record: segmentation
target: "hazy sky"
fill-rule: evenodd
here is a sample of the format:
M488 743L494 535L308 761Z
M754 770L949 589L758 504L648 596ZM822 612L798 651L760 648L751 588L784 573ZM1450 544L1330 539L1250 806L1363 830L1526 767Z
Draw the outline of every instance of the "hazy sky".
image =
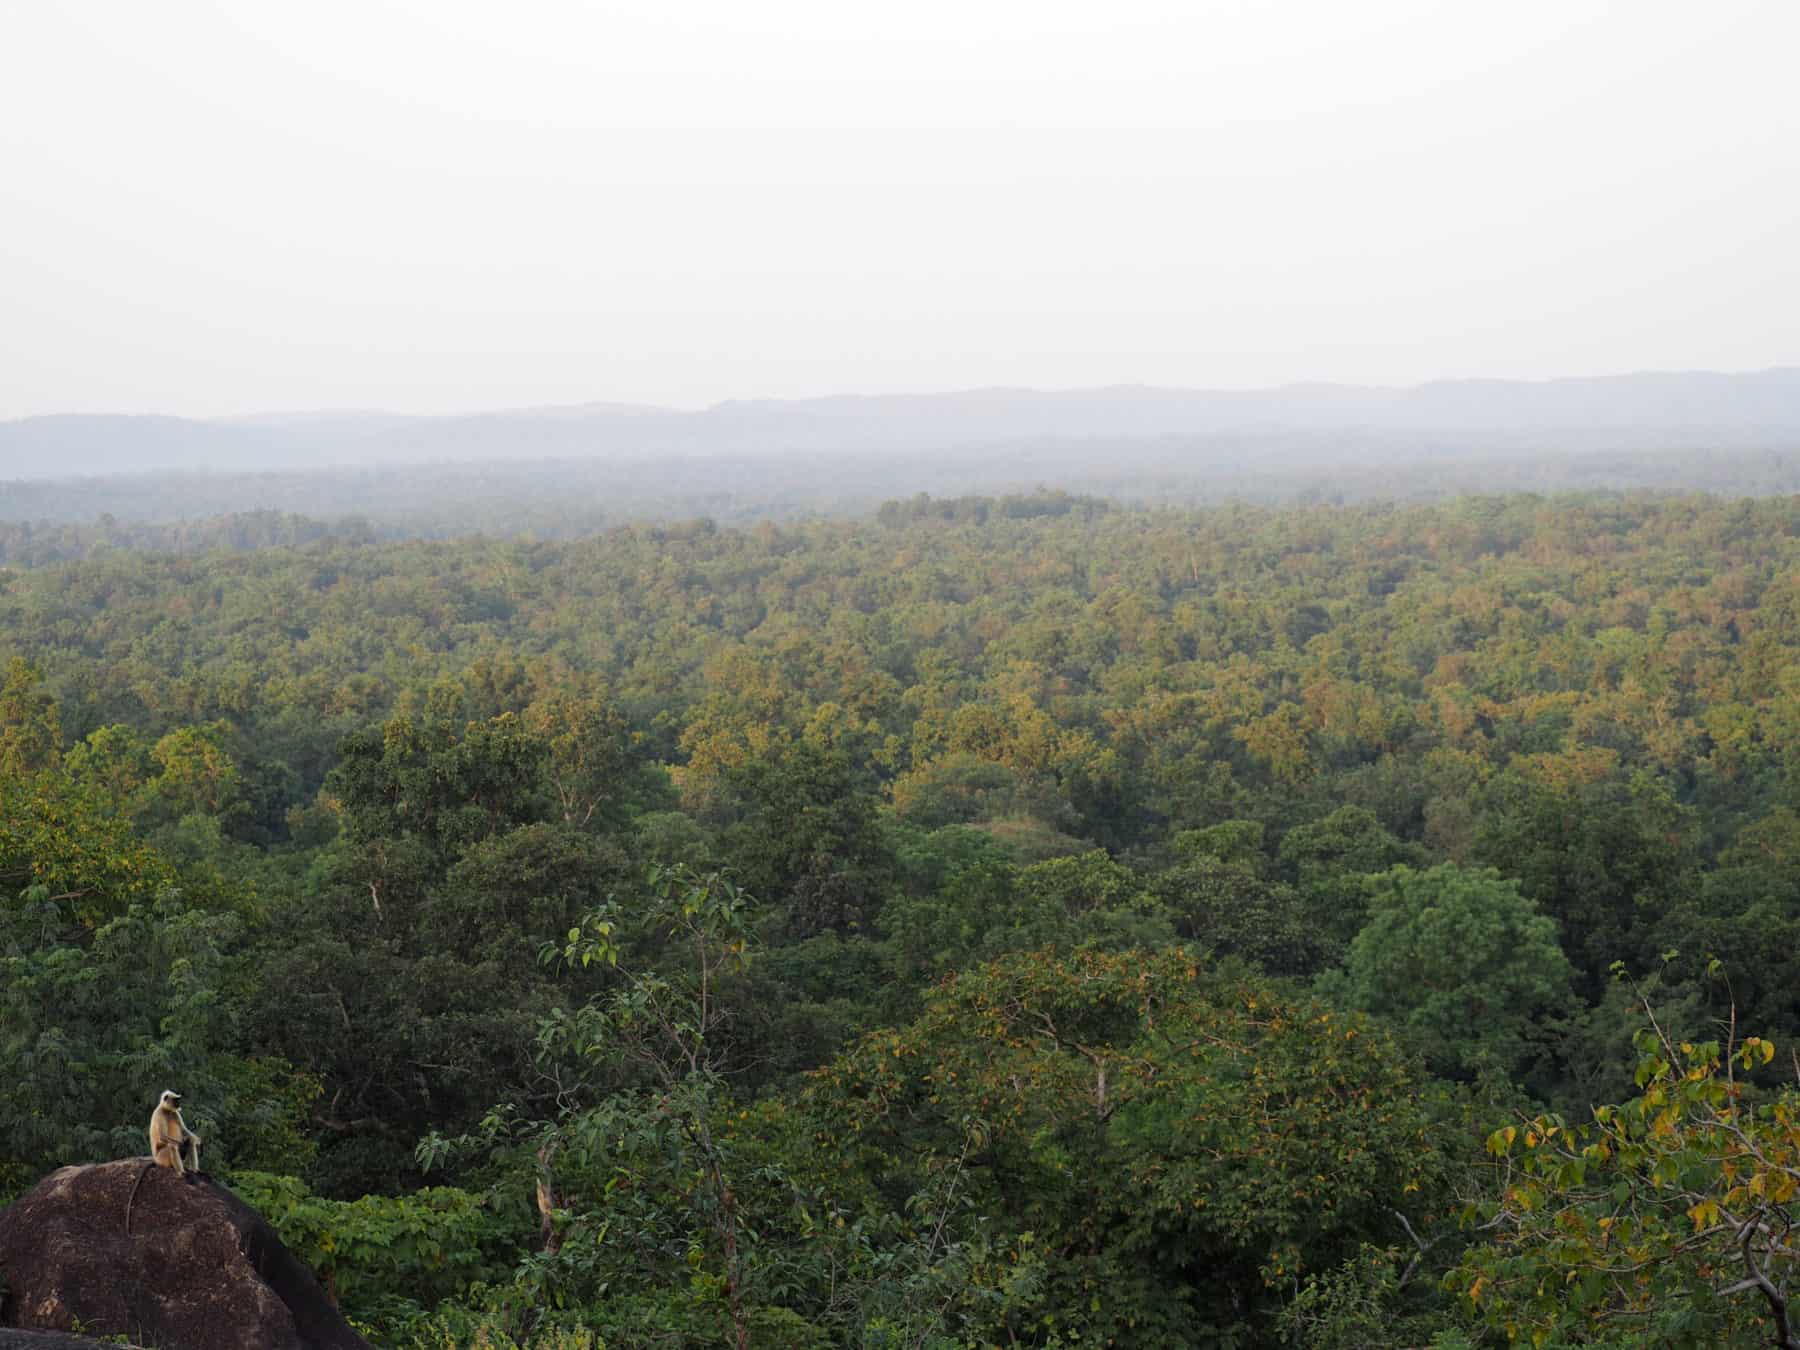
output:
M1319 379L1361 382L1800 364L1800 5L1791 0L1418 0L613 0L304 0L0 0L0 417L69 410L216 414L329 405L431 411L606 399L697 405L732 397L1118 382L1236 386Z

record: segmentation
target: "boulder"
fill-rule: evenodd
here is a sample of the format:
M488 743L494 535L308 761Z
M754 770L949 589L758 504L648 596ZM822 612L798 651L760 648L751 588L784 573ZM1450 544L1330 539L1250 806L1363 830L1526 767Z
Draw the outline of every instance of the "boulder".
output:
M144 1158L59 1169L0 1214L0 1327L123 1336L165 1350L370 1350L330 1302L310 1270L288 1251L261 1215L203 1173L183 1179Z

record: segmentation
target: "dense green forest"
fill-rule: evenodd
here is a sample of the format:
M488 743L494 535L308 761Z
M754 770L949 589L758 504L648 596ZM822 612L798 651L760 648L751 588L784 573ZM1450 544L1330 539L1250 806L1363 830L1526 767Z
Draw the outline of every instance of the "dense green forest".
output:
M838 1347L1791 1345L1800 1102L1800 498L1584 494L1365 504L1126 508L1095 496L899 498L856 518L620 524L570 537L423 537L268 513L171 526L0 526L0 1069L14 1106L0 1144L0 1197L69 1162L138 1154L156 1092L177 1086L217 1173L266 1214L381 1345Z

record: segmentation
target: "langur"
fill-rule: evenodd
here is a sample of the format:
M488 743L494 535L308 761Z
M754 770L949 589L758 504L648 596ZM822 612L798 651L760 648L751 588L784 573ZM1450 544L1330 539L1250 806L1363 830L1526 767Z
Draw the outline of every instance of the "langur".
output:
M125 1233L129 1234L133 1204L138 1190L149 1171L159 1165L169 1168L179 1177L192 1177L198 1174L201 1138L187 1128L179 1110L180 1094L166 1089L161 1095L148 1127L151 1158L141 1170L128 1195L124 1218Z
M201 1138L187 1128L179 1110L181 1095L166 1089L162 1094L149 1124L149 1139L153 1163L172 1169L179 1177L198 1172Z

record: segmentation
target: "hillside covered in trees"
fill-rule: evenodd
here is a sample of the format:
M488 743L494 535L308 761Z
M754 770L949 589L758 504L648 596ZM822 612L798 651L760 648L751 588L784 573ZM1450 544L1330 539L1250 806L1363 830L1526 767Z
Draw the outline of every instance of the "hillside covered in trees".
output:
M393 1345L894 1347L1792 1345L1800 1115L1800 497L1478 495L1433 503L1125 508L1094 496L899 498L856 518L615 524L597 533L432 537L272 514L164 527L0 526L0 1071L14 1105L0 1143L0 1199L65 1163L136 1154L156 1091L178 1084L216 1172L268 1216L373 1340Z

